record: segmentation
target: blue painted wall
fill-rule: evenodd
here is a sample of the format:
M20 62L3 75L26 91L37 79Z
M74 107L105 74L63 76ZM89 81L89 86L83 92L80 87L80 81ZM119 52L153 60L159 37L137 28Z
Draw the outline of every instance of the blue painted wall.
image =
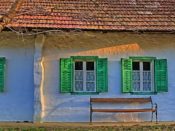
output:
M6 57L6 68L5 73L6 71L5 82L5 91L1 93L0 94L0 121L32 121L33 119L33 99L34 95L33 76L33 48L31 47L26 47L24 46L23 48L19 47L15 48L10 47L6 47L0 48L0 56Z

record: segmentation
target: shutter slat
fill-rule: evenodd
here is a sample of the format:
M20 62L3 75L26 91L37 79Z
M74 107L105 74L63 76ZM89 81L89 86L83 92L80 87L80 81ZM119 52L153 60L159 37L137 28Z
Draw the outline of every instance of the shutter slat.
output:
M4 58L0 58L0 92L3 92L4 90L4 80L5 74L4 76L5 72L5 63L6 59Z
M155 62L155 86L157 90L157 92L167 92L168 90L168 86L167 71L167 60L165 59L156 59Z
M72 91L72 59L68 58L64 58L60 59L60 92L63 93L68 93Z
M123 93L127 93L131 91L132 85L132 59L124 59L122 58L121 62L122 62L121 66L122 64L122 91Z
M96 65L97 63L97 92L107 92L108 90L108 77L107 64L108 66L107 58L98 58Z

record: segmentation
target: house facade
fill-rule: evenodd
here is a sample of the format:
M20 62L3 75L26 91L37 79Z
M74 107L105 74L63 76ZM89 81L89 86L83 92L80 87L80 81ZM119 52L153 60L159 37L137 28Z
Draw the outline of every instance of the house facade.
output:
M12 5L2 4L3 9L1 27L2 27L0 47L0 78L1 94L0 92L1 104L0 121L19 121L50 122L89 122L90 112L90 98L113 98L152 97L152 100L158 104L158 121L174 121L175 107L173 103L175 98L174 91L174 79L175 65L174 61L175 51L175 37L174 33L175 29L173 6L174 1L134 1L130 2L114 1L112 4L108 1L79 1L73 2L69 0L64 1L40 2L42 1L31 2L27 0L14 2L9 0ZM94 113L93 120L98 122L145 121L149 121L151 117L151 113ZM135 103L127 105L119 104L120 105L111 104L102 106L117 108L137 108L148 105ZM9 13L13 11L13 16Z

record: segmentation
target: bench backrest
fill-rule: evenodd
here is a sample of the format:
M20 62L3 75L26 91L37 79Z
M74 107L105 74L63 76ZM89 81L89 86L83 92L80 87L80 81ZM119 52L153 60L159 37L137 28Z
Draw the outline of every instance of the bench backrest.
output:
M152 104L152 100L151 97L147 97L149 98L90 98L90 102L93 103L91 102L96 103L136 103L134 102L141 103L146 103L151 102Z

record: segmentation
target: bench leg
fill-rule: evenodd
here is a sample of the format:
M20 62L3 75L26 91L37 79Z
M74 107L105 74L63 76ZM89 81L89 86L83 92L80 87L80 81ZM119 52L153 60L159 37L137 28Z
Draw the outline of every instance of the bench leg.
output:
M157 113L158 109L157 103L156 105L155 103L156 107L155 105L156 112L155 110L156 120L156 124L158 121L158 111Z
M155 113L156 115L156 124L158 121L158 116L157 109Z
M153 122L153 117L154 113L152 111L151 122Z
M90 122L92 125L92 111L90 111Z

